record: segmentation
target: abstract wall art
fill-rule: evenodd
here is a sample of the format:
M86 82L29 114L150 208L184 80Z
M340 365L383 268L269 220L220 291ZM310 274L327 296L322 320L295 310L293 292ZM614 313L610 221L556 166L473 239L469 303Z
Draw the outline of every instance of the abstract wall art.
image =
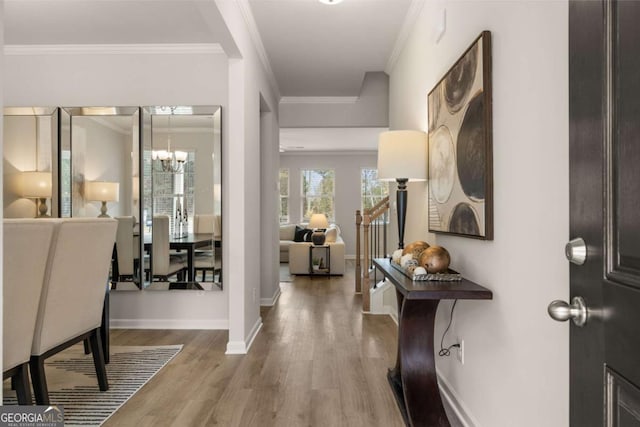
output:
M429 154L428 174L429 178L429 231L488 240L493 240L492 126L491 47L491 33L485 30L471 45L428 94Z

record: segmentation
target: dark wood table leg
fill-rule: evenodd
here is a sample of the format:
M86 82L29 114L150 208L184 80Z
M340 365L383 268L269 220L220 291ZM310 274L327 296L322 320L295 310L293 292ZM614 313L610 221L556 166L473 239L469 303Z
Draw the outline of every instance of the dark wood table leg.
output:
M395 368L389 370L387 377L395 396L406 425L412 427L450 427L442 402L437 380L435 367L434 338L435 317L439 300L407 300L398 292L399 327L397 356Z

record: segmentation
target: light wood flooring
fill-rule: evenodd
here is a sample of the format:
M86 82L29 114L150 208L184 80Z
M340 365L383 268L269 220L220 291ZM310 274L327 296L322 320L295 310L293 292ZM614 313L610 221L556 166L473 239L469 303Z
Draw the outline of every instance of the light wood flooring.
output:
M224 354L227 341L227 331L204 331L112 330L111 345L153 345L184 344L184 350L106 422L104 426L243 426L294 426L403 427L403 422L387 382L386 371L395 364L397 327L389 316L361 315L361 297L354 295L353 267L344 277L320 278L296 277L291 283L281 283L282 294L276 306L260 310L264 324L246 356L228 356Z

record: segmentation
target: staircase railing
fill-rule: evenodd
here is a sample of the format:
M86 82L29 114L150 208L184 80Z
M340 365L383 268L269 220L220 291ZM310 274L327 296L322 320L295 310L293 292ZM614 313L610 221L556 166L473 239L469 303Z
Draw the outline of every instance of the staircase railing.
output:
M355 292L363 294L363 311L368 312L370 309L370 291L371 287L370 278L370 272L374 269L372 259L379 257L383 257L387 255L387 233L389 209L389 197L387 196L374 206L361 212L360 210L356 210L356 251ZM361 250L361 240L362 242L363 250ZM361 239L361 227L363 235Z

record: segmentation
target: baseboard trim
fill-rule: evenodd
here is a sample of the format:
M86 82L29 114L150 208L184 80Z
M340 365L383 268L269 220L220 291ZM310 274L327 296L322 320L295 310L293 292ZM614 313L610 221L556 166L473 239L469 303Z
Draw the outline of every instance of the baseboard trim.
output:
M272 298L261 298L260 303L261 306L274 306L281 294L281 290L279 285L278 287Z
M448 405L450 406L454 413L449 415L455 415L460 425L467 427L480 427L480 425L470 413L468 409L455 392L453 388L443 375L440 372L436 367L436 372L439 386L442 398L447 401Z
M263 324L261 317L259 317L245 340L246 341L229 341L227 344L227 349L225 354L229 355L240 354L246 354L249 350Z
M110 319L110 328L115 329L165 329L169 330L173 329L194 330L229 330L229 324L228 319Z

